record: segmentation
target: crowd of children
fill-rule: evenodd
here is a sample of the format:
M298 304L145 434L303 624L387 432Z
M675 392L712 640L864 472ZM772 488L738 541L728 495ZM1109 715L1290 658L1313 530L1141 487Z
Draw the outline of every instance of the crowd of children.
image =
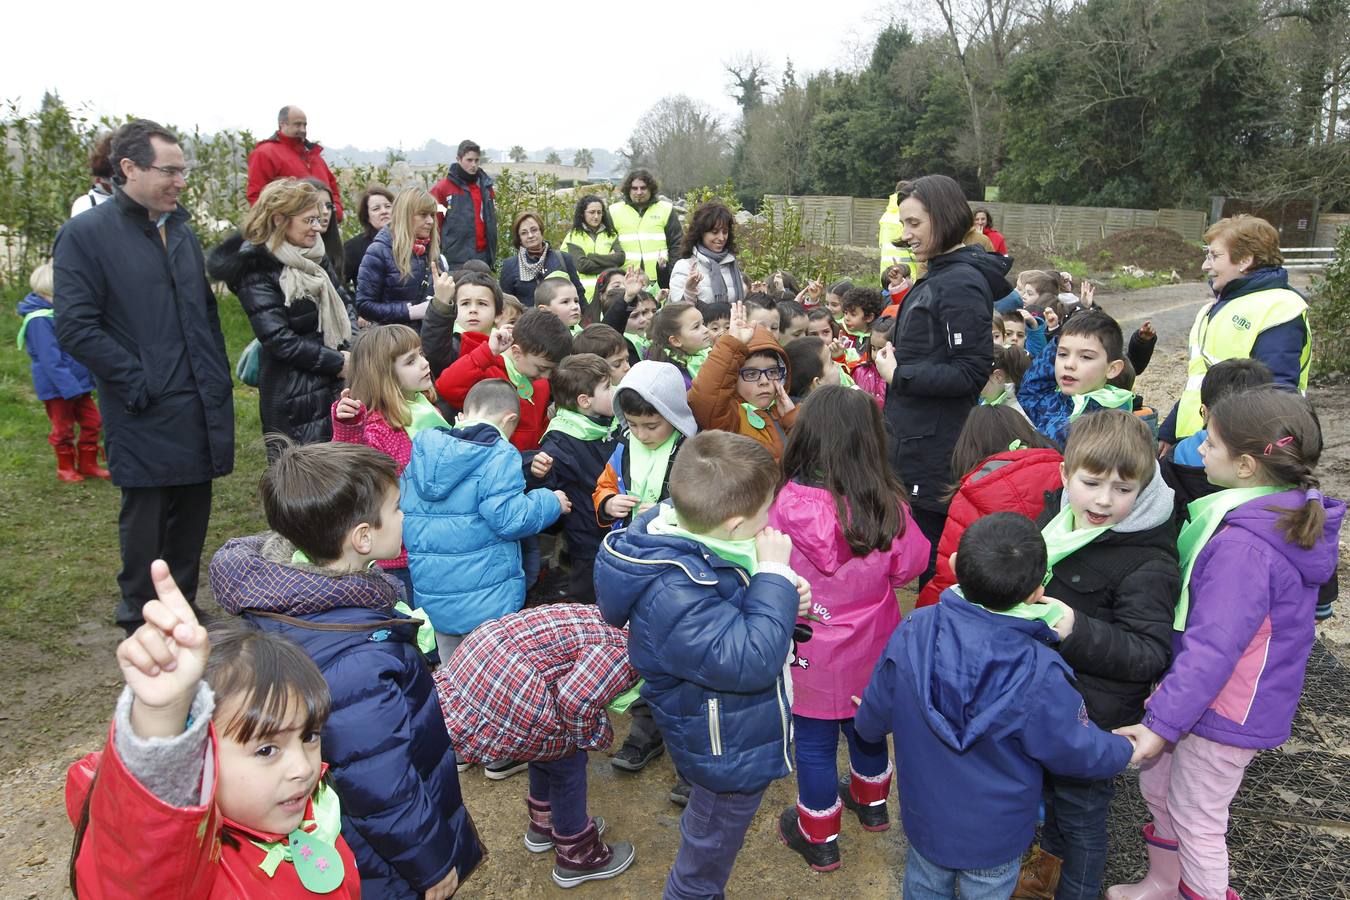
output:
M954 446L935 561L891 464L882 407L897 376L894 345L915 272L897 264L874 286L797 282L785 272L753 284L733 265L718 266L716 299L698 298L698 268L671 298L635 271L599 273L589 309L568 278L543 279L525 311L476 263L431 303L422 327L371 325L353 341L346 388L332 408L333 442L283 449L261 479L268 532L227 541L209 567L214 596L229 618L204 629L160 562L144 625L117 649L126 684L104 749L71 767L66 802L78 829L70 876L77 895L451 897L487 856L458 783L469 764L496 780L529 772L520 832L529 851L554 854L553 881L563 888L623 874L638 853L630 841L605 842L606 821L587 804L586 758L615 742L614 715L631 719L613 767L635 773L667 751L679 776L670 799L685 806L665 898L721 897L768 784L796 772L796 802L776 814L780 841L818 873L844 866L839 837L845 809L869 832L889 829L892 781L909 846L903 881L907 898L1099 897L1116 774L1135 761L1149 811L1147 876L1106 892L1117 900L1232 897L1224 839L1228 807L1255 752L1286 741L1310 653L1318 589L1334 577L1343 504L1319 493L1320 428L1310 405L1250 359L1212 365L1200 390L1205 429L1161 454L1131 376L1147 367L1156 337L1148 323L1128 339L1085 286L1066 297L1056 273L1028 272L988 316L995 346L987 381ZM43 286L36 277L26 324L36 367L62 365L50 391L78 413L88 379L43 345ZM526 604L545 561L568 570L561 603ZM97 466L97 423L80 442L79 472ZM917 610L903 620L896 591L919 578ZM69 436L52 413L61 472L70 469ZM850 768L836 770L841 733Z

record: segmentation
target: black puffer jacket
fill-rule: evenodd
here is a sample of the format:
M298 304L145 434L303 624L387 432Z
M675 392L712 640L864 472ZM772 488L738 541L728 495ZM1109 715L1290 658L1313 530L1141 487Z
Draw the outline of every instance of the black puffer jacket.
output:
M337 375L343 369L345 344L336 350L326 347L318 330L319 318L316 302L306 297L286 305L280 282L283 264L264 247L247 243L236 233L212 250L207 268L212 277L224 281L238 297L263 348L260 357L260 414L263 434L281 433L302 444L331 440L330 408L344 385ZM325 259L324 266L335 286L340 284L336 275ZM350 299L340 286L339 291L350 311ZM269 447L269 459L275 453Z
M974 247L964 247L930 260L927 275L914 286L904 300L892 338L898 365L886 396L884 415L890 441L891 465L903 482L911 506L942 512L947 505L940 498L951 479L950 460L953 446L991 371L993 357L992 324L993 301L1012 291L1005 277L1012 260Z
M1075 670L1075 685L1084 698L1089 718L1106 730L1141 721L1145 698L1170 665L1174 611L1180 589L1172 492L1158 472L1137 498L1129 516L1096 539L1056 564L1045 592L1076 610L1074 630L1058 646L1063 659ZM1039 524L1045 526L1062 508L1062 491L1048 500Z

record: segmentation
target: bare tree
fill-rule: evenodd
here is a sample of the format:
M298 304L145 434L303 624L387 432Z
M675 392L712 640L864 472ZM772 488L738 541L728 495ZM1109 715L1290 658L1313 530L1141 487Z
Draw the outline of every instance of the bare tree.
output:
M729 93L746 114L762 107L765 100L764 90L771 83L772 75L767 63L753 54L745 53L723 63L723 68L732 80Z
M709 107L684 95L663 97L640 118L630 137L629 148L622 152L631 165L652 168L664 190L673 196L696 187L720 183L727 175L729 142L719 118Z

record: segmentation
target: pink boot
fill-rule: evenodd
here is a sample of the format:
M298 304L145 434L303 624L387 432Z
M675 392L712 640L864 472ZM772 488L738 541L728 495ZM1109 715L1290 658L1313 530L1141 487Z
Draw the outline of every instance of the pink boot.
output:
M1205 900L1199 894L1194 892L1184 881L1180 881L1180 897L1184 900ZM1241 900L1240 896L1231 886L1226 889L1225 900Z
M1151 822L1142 829L1145 838L1149 864L1148 872L1142 881L1136 883L1111 886L1106 893L1106 900L1174 900L1178 895L1178 886L1180 882L1180 861L1176 842L1155 837L1154 826Z

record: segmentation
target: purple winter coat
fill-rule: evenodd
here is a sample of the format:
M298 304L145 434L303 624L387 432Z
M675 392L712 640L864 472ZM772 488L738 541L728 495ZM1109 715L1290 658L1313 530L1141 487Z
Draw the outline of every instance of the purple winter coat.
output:
M1188 733L1231 746L1259 749L1279 747L1289 736L1315 634L1314 610L1320 586L1334 576L1338 554L1338 534L1345 511L1345 503L1325 497L1326 523L1322 538L1309 550L1285 541L1277 526L1279 514L1266 507L1293 508L1304 503L1305 491L1293 490L1254 499L1230 512L1197 558L1191 577L1189 617L1185 631L1174 635L1174 663L1147 703L1143 724L1170 742Z
M887 550L856 556L845 539L830 492L790 481L779 493L769 512L769 524L792 537L791 568L812 586L812 615L823 621L808 621L814 636L797 647L792 668L793 714L819 719L846 719L855 716L851 696L861 696L889 639L901 620L895 590L920 575L928 561L929 543L914 522L907 507L904 511L904 531Z

